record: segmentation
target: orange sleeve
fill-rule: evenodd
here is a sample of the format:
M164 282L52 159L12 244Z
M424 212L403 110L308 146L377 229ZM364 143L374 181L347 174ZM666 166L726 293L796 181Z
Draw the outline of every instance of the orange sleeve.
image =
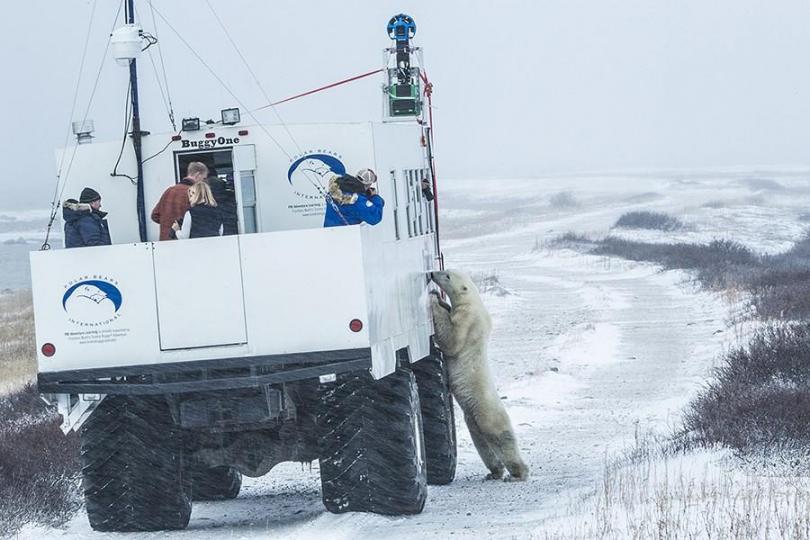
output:
M160 224L160 209L163 203L163 198L164 200L165 193L163 194L158 202L153 209L151 213L151 220L155 223Z

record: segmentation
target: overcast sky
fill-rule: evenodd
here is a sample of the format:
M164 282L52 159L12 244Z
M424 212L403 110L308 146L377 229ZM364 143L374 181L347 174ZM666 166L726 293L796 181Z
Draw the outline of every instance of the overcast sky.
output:
M424 48L426 66L436 89L434 98L439 175L450 177L527 177L578 171L678 168L810 166L810 3L805 0L656 0L458 1L210 0L272 98L277 99L379 67L382 48L390 44L384 29L391 14L410 13L419 25L415 42ZM3 122L0 132L3 198L0 208L48 207L55 177L54 150L64 139L92 0L7 0L0 18ZM219 28L204 0L153 0L155 6L197 51L232 86L245 104L258 107L265 101ZM158 17L158 27L177 116L219 117L219 110L236 104ZM380 80L372 78L278 108L286 122L380 118ZM122 130L127 71L107 56L90 117L95 121L98 139L116 139ZM77 120L82 116L119 0L97 0L90 50L82 79ZM156 133L171 130L148 57L141 60L143 128ZM144 29L154 31L148 0L136 0ZM269 111L260 118L275 121Z

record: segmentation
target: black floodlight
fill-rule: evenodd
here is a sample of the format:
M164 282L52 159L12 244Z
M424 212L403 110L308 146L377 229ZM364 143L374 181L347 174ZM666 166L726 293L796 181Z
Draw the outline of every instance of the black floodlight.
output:
M222 123L224 125L232 125L236 124L240 122L240 112L239 108L229 108L221 111Z
M196 131L200 130L200 118L183 118L182 121L182 131Z

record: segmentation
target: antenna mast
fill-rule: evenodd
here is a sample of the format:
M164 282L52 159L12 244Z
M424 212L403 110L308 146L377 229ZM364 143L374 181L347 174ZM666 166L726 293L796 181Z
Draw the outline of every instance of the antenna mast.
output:
M129 62L132 115L132 138L137 167L137 181L136 185L137 193L137 211L140 241L147 242L146 227L146 218L143 173L142 146L142 137L144 133L141 130L139 108L139 101L137 71L137 61L134 57ZM124 0L127 23L134 26L135 22L134 0Z

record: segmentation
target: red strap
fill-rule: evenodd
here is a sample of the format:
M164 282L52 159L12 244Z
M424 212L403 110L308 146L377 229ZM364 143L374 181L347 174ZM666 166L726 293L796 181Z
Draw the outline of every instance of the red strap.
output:
M432 105L432 94L433 86L424 71L420 71L420 76L424 84L424 94L427 99L430 133L430 147L432 152L435 151L434 140L434 129ZM438 247L439 243L439 194L437 187L437 179L435 161L431 153L431 159L429 165L431 169L431 174L433 181L433 191L434 197L433 202L434 208L436 241ZM444 257L439 246L440 265L440 269L444 271Z
M287 98L255 109L256 111L271 107L306 96L328 89L373 75L385 71L382 69L378 69L346 79L309 91L292 96Z

